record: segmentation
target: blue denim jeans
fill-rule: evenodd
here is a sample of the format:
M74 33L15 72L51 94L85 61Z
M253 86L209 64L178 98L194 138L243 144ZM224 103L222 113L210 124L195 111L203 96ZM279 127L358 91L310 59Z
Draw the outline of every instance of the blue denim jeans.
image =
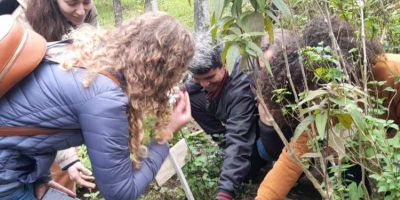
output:
M34 197L34 193L33 186L31 185L27 185L24 187L17 191L13 194L6 198L3 199L5 200L36 200L35 195Z

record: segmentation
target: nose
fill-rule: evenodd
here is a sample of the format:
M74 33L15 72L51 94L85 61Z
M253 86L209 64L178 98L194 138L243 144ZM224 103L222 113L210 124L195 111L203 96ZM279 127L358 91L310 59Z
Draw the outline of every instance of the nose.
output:
M85 9L83 4L81 3L78 5L77 6L75 12L76 14L80 16L84 16L85 14Z

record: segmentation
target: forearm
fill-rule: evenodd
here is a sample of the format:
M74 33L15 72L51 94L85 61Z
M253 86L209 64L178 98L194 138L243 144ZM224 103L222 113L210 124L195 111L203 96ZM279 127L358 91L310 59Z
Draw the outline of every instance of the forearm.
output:
M247 176L251 167L251 163L250 159L253 152L253 147L255 139L255 134L247 134L244 136L240 137L237 135L228 135L226 139L226 147L224 151L224 160L220 176L219 185L219 190L229 192L233 195L234 191L237 191L243 181Z
M94 173L96 178L96 183L101 193L106 200L116 199L125 200L136 199L145 191L149 184L154 178L166 157L168 156L169 148L167 144L159 144L153 141L148 147L148 155L142 160L141 167L138 169L134 167L130 159L127 159L117 163L114 161L108 164L103 161L95 161L94 169ZM104 159L112 160L112 158L110 157ZM104 158L104 154L100 155Z
M258 190L256 200L281 200L285 199L287 195L298 179L301 175L303 171L301 166L290 156L286 148L285 148L280 155L278 160L273 167L273 168L266 176L260 186ZM304 132L298 139L295 143L291 143L290 146L296 156L299 157L308 151L307 143L308 139L308 135Z

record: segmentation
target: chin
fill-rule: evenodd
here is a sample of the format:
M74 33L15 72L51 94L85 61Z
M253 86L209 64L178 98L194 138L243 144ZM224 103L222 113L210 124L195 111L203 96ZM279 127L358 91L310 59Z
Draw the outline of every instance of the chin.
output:
M81 21L71 21L71 22L74 26L78 26L83 24L84 23L84 19Z

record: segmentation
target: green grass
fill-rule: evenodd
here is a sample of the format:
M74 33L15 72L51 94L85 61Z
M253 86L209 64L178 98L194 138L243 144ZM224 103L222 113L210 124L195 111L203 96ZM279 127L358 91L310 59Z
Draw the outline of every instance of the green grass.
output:
M188 29L192 30L194 29L193 8L193 1L190 5L188 0L158 0L159 10L167 13L178 18ZM96 0L95 2L98 13L98 19L101 26L107 28L114 26L114 17L112 1L110 0ZM143 13L144 9L144 0L121 0L122 7L123 13L123 19L125 20Z

